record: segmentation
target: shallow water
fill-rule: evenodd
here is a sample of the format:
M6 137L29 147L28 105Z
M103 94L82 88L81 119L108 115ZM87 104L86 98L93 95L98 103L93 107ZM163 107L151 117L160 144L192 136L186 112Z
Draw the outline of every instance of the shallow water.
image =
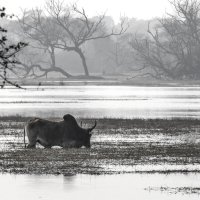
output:
M70 113L80 117L88 117L101 118L105 117L118 118L169 118L173 117L190 118L200 118L200 87L147 87L125 86L45 86L38 88L29 86L26 90L22 90L9 88L0 90L0 104L1 116L14 115L19 114L17 115L30 116L39 115L42 117L60 117L66 113Z
M92 175L60 176L53 176L21 175L16 175L2 174L0 177L1 199L6 200L18 199L23 200L27 199L32 200L42 199L45 200L53 200L57 199L62 200L66 199L81 200L92 200L113 199L117 200L126 199L126 200L133 199L142 200L146 199L151 200L185 200L189 198L193 200L199 199L199 193L192 193L188 194L184 192L184 190L179 191L180 188L184 188L186 187L191 189L199 187L200 175L198 174L187 174L189 175L179 174L164 175L162 174L137 174L115 175L96 176ZM169 189L165 191L160 191L160 187L164 187ZM172 189L178 192L171 193L170 188L174 188Z

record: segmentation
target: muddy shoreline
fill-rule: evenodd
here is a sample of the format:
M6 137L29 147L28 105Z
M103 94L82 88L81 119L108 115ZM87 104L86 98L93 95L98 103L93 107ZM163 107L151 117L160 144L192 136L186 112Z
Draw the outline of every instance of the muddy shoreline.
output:
M0 117L0 173L30 174L61 174L68 176L79 174L97 174L95 175L106 174L133 173L189 173L191 172L200 173L200 120L190 119L147 119L149 120L135 119L130 120L122 119L97 119L98 123L91 140L92 148L88 149L83 148L77 149L62 149L58 147L50 149L44 149L39 144L36 149L25 149L23 141L23 129L25 122L29 120L29 117ZM85 128L93 124L94 119L78 119L78 123L82 123ZM50 119L53 120L62 120L60 119Z

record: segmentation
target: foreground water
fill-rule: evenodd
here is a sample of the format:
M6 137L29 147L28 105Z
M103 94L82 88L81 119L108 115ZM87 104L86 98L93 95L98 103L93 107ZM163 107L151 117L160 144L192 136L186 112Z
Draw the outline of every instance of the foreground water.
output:
M27 199L32 200L42 199L45 200L53 200L57 199L62 200L66 199L81 200L92 200L113 199L117 200L126 199L126 200L133 199L142 200L146 199L151 200L161 200L159 199L168 200L184 200L188 199L193 200L199 199L199 193L194 189L199 187L200 175L192 174L185 175L181 174L166 175L160 174L148 174L144 175L140 174L115 175L97 176L82 175L70 176L52 176L20 175L12 175L2 174L0 177L1 199L6 200L18 199L23 200Z
M42 87L28 87L27 90L14 89L8 88L0 91L0 104L1 116L14 115L20 115L27 116L34 115L44 117L59 117L67 113L70 113L79 117L87 117L102 118L106 117L115 118L169 118L173 117L190 118L200 118L200 87L147 87L125 86L44 86Z

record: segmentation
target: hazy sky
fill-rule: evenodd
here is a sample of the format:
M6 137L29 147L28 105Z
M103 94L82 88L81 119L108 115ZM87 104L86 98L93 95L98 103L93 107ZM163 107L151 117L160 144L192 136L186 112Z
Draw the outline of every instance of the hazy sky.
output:
M120 15L130 17L134 17L140 19L149 19L153 17L162 17L165 13L167 9L168 12L169 8L169 5L168 0L73 0L67 1L69 0L64 0L65 2L70 3L76 2L79 6L84 7L84 8L90 16L92 16L98 14L102 14L105 10L107 15L112 16L116 21L119 19ZM5 6L7 8L7 12L11 14L11 13L18 14L20 10L20 8L28 8L37 7L35 6L41 7L45 4L46 0L3 0L1 6Z

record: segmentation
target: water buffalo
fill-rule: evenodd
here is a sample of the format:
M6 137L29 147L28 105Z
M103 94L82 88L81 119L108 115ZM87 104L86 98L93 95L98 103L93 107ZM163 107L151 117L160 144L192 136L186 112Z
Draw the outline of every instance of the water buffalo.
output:
M91 132L96 126L96 120L93 127L86 129L81 128L78 124L76 120L72 115L68 114L67 114L63 116L64 120L57 122L47 120L38 118L33 119L28 122L24 129L24 144L25 142L25 135L27 134L29 142L27 148L35 148L37 142L39 143L46 148L50 148L53 146L60 146L64 148L79 148L83 146L87 147L85 148L90 148L91 144L90 143L90 139L92 134ZM25 146L26 148L26 143Z

